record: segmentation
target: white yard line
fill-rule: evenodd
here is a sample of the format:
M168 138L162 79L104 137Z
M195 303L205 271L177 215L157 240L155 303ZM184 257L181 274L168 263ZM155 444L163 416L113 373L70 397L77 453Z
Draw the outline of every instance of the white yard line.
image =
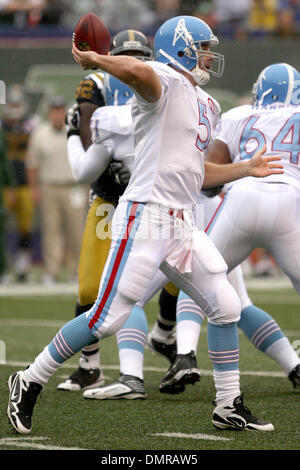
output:
M0 326L4 326L25 327L39 327L39 328L43 327L47 327L60 328L70 320L64 320L56 321L58 320L38 319L20 319L8 318L6 319L0 319Z
M175 432L168 433L170 432L166 432L164 433L157 433L151 434L149 435L156 436L166 437L177 438L184 438L200 440L224 441L229 441L233 439L222 437L217 436L213 435L205 434L198 433L200 434L187 434Z
M0 439L0 446L11 446L15 447L36 449L43 450L87 450L82 448L72 447L65 447L48 445L40 444L35 443L34 441L44 441L50 439L46 437L23 437L11 438L9 437L7 438Z
M0 297L22 297L33 296L70 295L76 295L78 290L78 286L76 282L74 283L57 283L52 285L46 286L39 284L14 284L0 285ZM270 290L272 291L280 289L287 289L292 288L292 285L288 278L284 277L279 277L277 278L273 278L245 279L247 289L260 290Z
M269 371L240 371L241 376L242 375L256 376L269 377L286 378L286 376L283 372ZM16 367L27 367L30 361L8 361L4 364L1 364L1 366ZM147 366L143 368L145 372L157 372L162 373L166 372L167 367L164 368L160 367L147 367ZM119 370L119 365L101 365L101 369L106 370ZM200 369L201 375L206 376L212 376L212 370L208 370ZM60 368L70 369L74 369L74 364L68 363L70 364L61 364Z
M11 327L9 326L18 327L43 327L60 328L70 320L64 319L66 320L55 320L43 319L25 318L21 319L11 318L0 318L0 326L4 326ZM284 330L285 334L295 336L300 336L300 330ZM201 331L204 334L207 330L206 325L203 325ZM151 329L153 325L149 324L149 329ZM242 334L241 330L238 334Z
M59 329L70 320L61 320L35 319L26 318L22 319L7 318L1 319L0 317L0 326L5 327L11 327L34 328L55 328ZM285 329L284 332L287 336L300 337L300 330L295 330ZM202 334L206 333L207 329L206 325L204 325L201 330ZM243 331L239 330L239 335L243 335ZM153 325L149 325L149 330L151 329Z
M298 297L293 297L293 295L288 296L288 295L276 295L276 293L270 293L269 295L265 293L266 294L256 294L252 296L250 295L252 301L256 304L261 303L261 304L282 305L300 305L300 298Z
M247 289L260 290L273 290L293 288L292 284L288 278L283 276L284 277L275 277L257 278L249 279L245 278L245 282Z
M69 447L55 446L36 442L46 441L50 439L46 437L9 437L0 439L0 447L8 447L10 446L18 448L36 449L43 450L88 450L88 449L79 448L75 447ZM230 441L234 439L207 434L189 434L174 432L166 432L164 433L156 433L150 434L150 436L171 437L171 438L204 440L219 441Z
M40 296L63 295L76 295L78 291L77 283L59 283L47 286L39 284L16 284L0 285L0 297L17 297Z

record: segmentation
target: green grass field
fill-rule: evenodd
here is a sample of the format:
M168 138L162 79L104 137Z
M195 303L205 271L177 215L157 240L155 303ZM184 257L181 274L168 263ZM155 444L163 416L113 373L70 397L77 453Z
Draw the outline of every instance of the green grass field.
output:
M241 385L247 406L262 419L267 418L273 422L276 431L272 433L218 431L210 424L213 407L214 389L206 342L206 325L204 324L198 350L198 365L203 372L200 383L187 387L184 393L173 396L158 393L158 385L169 363L163 358L145 351L145 385L148 396L147 400L128 400L110 401L84 400L80 393L58 392L56 387L63 377L67 377L78 360L78 354L59 369L49 382L38 401L35 409L33 430L29 436L22 436L15 433L8 423L6 415L7 393L7 379L14 371L25 368L42 349L65 322L73 317L75 296L55 296L0 297L0 339L6 344L6 364L0 365L0 390L1 394L0 425L0 450L36 449L159 450L300 450L300 390L294 392L291 384L277 364L253 348L244 336L240 334L240 357ZM290 340L300 347L300 300L292 289L267 291L249 291L254 303L270 312L279 323ZM101 359L107 384L117 379L119 374L117 349L115 338L109 338L102 342ZM150 328L154 322L157 305L155 300L146 306Z

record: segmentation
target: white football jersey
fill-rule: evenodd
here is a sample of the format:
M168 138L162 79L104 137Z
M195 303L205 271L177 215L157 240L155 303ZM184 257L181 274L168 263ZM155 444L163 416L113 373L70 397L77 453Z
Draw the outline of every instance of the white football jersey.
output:
M92 142L96 144L103 144L111 155L114 160L122 161L131 172L133 168L134 158L134 148L133 127L131 113L131 105L129 104L120 106L107 106L96 109L91 118L90 125L92 138Z
M160 78L162 85L162 95L156 103L149 103L136 93L132 103L133 124L135 131L135 164L129 184L120 200L156 203L166 207L179 209L187 205L196 205L198 196L204 179L204 160L207 148L212 138L214 129L219 118L220 108L218 103L199 87L194 87L186 77L164 64L152 62L147 62L155 71Z
M242 184L249 181L278 182L287 183L300 189L300 164L299 160L300 150L300 106L295 106L273 105L266 107L255 108L250 105L245 105L233 109L223 114L219 123L215 138L224 142L228 147L232 161L236 162L250 158L266 144L266 155L272 154L281 156L282 160L278 162L284 166L284 174L276 174L263 178L244 178L236 182L229 184Z

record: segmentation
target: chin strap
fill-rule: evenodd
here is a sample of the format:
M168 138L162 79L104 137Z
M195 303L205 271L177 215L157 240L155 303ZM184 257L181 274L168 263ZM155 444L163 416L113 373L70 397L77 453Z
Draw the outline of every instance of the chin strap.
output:
M199 68L198 63L195 68L190 71L187 69L175 59L161 49L158 52L166 58L168 59L169 63L177 67L188 74L192 77L193 77L196 82L197 85L200 86L206 85L210 79L210 76L208 72Z
M195 80L197 84L198 85L202 86L207 84L210 79L210 75L209 72L206 71L199 68L198 63L194 69L193 68L191 73Z

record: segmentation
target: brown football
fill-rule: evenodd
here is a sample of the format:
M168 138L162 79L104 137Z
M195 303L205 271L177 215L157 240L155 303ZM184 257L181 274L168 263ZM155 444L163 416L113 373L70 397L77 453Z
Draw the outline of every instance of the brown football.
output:
M106 26L99 17L92 13L87 13L79 20L75 27L73 34L73 41L78 49L85 51L90 50L94 51L100 54L104 55L110 50L111 40L110 34Z

